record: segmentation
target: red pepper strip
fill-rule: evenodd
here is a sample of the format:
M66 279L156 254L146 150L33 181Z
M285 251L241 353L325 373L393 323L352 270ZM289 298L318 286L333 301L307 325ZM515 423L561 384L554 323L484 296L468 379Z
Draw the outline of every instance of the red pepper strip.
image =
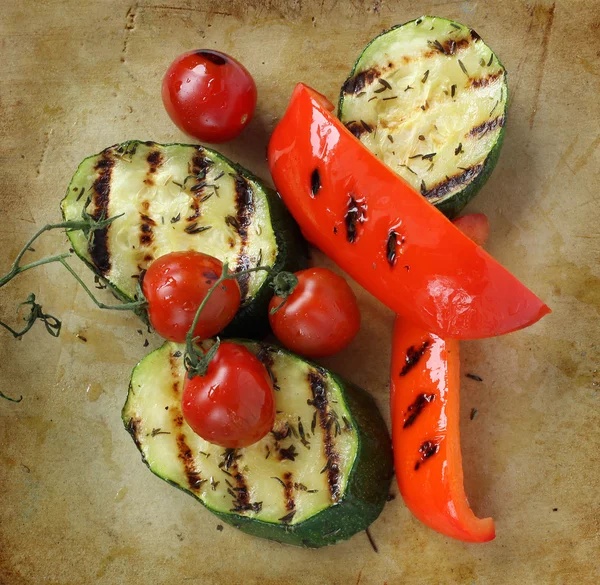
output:
M478 519L470 509L464 489L459 427L459 341L442 339L397 316L394 328L391 386L392 431L396 476L400 491L408 508L423 523L444 535L467 542L487 542L495 537L493 518Z
M270 169L277 189L307 238L370 292L395 312L441 337L474 339L499 335L531 325L551 310L546 305L489 255L466 237L422 196L410 187L367 149L328 110L330 104L319 94L302 84L297 84L285 114L272 135L268 151Z
M392 428L396 475L401 494L412 513L425 524L443 534L463 541L482 542L492 540L495 536L494 524L491 518L481 520L473 515L464 492L459 430L459 342L455 340L445 341L397 318L395 322L391 379ZM467 236L483 245L489 232L489 220L484 214L470 214L453 221Z

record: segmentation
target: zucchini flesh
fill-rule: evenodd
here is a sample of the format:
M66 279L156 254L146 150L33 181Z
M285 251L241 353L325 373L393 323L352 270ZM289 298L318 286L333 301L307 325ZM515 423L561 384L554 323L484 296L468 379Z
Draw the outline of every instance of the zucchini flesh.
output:
M317 547L343 540L368 526L380 513L388 493L392 467L390 440L384 423L373 401L363 392L342 382L329 372L277 347L251 341L238 341L259 357L268 369L274 383L277 414L273 430L259 442L244 449L227 449L211 444L195 434L183 419L180 403L185 375L182 345L168 342L142 360L133 372L127 401L123 410L123 420L151 471L160 477L188 492L225 521L251 534L301 546Z
M162 145L151 142L130 141L109 148L86 159L79 165L60 207L66 220L80 219L84 210L95 218L119 216L107 228L96 231L90 241L81 230L68 232L73 249L91 268L109 284L121 299L128 301L134 300L139 278L154 259L173 251L198 250L229 263L230 270L238 271L261 265L280 269L296 269L302 266L301 253L301 238L296 226L275 193L264 186L252 175L213 150L197 145L173 144ZM267 272L259 271L242 277L238 280L242 294L242 313L254 312L253 301L259 296L262 311L270 296Z
M461 24L441 18L425 16L382 33L367 45L342 88L339 104L339 117L349 130L378 157L425 197L449 216L455 216L479 190L495 166L503 138L508 96L505 70L496 56L475 31Z

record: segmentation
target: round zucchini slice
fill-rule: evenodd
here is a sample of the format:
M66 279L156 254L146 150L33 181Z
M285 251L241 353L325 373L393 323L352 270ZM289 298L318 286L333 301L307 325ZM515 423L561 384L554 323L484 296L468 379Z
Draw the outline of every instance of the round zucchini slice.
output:
M125 303L135 299L139 279L154 259L173 251L198 250L229 263L230 270L239 271L260 265L280 270L296 271L304 265L305 255L303 240L297 227L278 196L250 173L215 151L199 145L161 144L133 140L112 146L82 162L73 177L61 204L64 220L78 220L84 211L96 219L119 216L111 224L87 237L82 231L69 231L68 236L75 252ZM242 307L225 334L261 336L267 329L267 307L272 291L268 274L260 270L238 279L242 294Z
M475 31L459 23L438 17L424 16L382 33L367 45L342 88L339 103L339 118L364 145L447 216L454 217L474 197L490 175L497 161L503 139L506 120L508 94L506 71L498 58Z
M297 546L320 547L342 541L365 529L379 516L388 495L392 471L391 443L385 423L370 395L326 370L278 347L252 341L237 341L256 355L269 371L275 391L277 415L272 431L260 441L246 448L226 449L207 442L193 432L181 415L181 397L186 373L183 361L184 346L168 342L144 358L133 371L127 400L122 413L123 421L151 471L161 478L192 495L224 521L249 534Z

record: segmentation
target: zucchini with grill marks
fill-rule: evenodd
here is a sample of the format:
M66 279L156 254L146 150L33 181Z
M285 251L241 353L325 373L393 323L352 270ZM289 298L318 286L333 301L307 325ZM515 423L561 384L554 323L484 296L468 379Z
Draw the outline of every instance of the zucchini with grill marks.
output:
M505 69L497 57L475 31L463 25L443 18L425 16L384 32L367 45L342 88L339 103L339 118L360 141L414 188L449 217L455 217L481 188L496 165L503 139L506 120L508 92Z
M182 418L181 399L186 372L183 361L184 346L168 342L144 358L134 369L122 418L150 470L158 476L192 495L224 521L252 535L298 546L319 547L342 541L367 528L379 515L387 499L392 472L391 444L386 426L373 400L367 393L324 369L278 347L251 341L235 341L246 347L262 361L273 380L277 413L273 430L260 441L246 448L227 449L211 444L195 434Z
M173 144L162 145L151 142L129 141L109 148L82 161L73 177L61 205L65 220L80 219L84 210L95 218L120 216L104 229L96 231L89 241L81 230L67 232L73 249L97 275L110 285L118 297L126 302L134 300L138 280L153 260L169 252L197 250L229 263L230 270L239 271L261 265L280 270L295 271L303 267L305 256L303 240L295 223L276 194L250 173L213 150L197 145ZM268 273L260 271L238 278L242 294L242 307L225 333L229 335L262 335L267 329L267 308L272 292Z

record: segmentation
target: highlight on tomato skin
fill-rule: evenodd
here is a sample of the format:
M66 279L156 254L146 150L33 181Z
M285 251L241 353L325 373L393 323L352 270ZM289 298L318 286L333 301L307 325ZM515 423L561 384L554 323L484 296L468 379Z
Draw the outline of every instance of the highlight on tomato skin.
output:
M184 418L193 431L205 440L226 448L239 448L248 446L260 440L272 429L276 417L274 391L272 382L264 365L246 347L230 342L222 342L209 364L205 375L186 378L182 400L182 410Z
M229 141L238 136L251 120L255 110L257 98L257 91L255 83L250 73L239 61L224 53L210 49L202 49L185 53L176 58L167 70L162 83L162 97L164 106L171 119L182 131L199 140L211 143L220 143Z
M162 337L179 343L183 343L195 317L196 312L209 290L222 274L223 264L216 258L197 251L170 252L154 260L143 277L142 290L148 302L148 316L153 327ZM203 309L193 335L203 340L214 336L227 326L234 318L240 306L241 296L239 285L235 278L223 282L211 295Z
M342 350L354 339L360 328L361 318L356 296L344 278L325 268L310 268L295 273L298 283L295 289L285 300L275 295L271 300L269 307L269 319L272 330L280 342L289 349L301 355L314 358L331 356Z

